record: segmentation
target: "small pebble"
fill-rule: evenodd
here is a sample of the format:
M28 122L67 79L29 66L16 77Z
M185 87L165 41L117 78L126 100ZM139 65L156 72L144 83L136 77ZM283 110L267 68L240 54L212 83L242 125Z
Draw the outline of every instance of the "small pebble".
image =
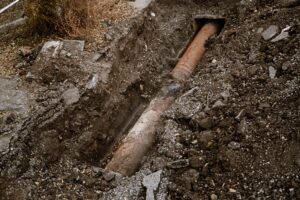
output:
M190 166L189 165L189 160L187 159L183 159L175 161L168 163L168 165L169 167L174 169L178 169L186 167Z
M229 143L228 146L230 148L234 150L236 150L240 148L242 146L238 143L233 141Z
M267 28L269 29L267 29L262 33L262 37L266 40L268 40L275 36L278 32L279 31L279 27L275 25L272 25Z
M211 196L211 200L217 200L218 198L219 197L215 194L212 194Z
M236 193L237 191L235 189L231 188L229 190L230 193Z
M269 69L269 75L271 79L274 79L276 76L277 71L274 67L270 66Z
M217 100L219 101L216 101L212 107L213 108L220 108L225 106L225 105L221 100Z

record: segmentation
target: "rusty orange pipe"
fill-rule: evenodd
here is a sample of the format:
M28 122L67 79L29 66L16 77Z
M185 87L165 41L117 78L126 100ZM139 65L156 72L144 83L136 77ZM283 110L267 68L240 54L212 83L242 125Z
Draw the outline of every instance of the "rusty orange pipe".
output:
M171 73L174 79L179 80L185 80L189 77L190 77L196 67L202 58L206 50L205 45L205 44L209 38L218 33L218 31L219 27L217 23L212 22L208 22L203 26L187 49L186 51L174 69Z
M141 116L125 138L120 146L113 156L113 157L107 165L105 169L111 171L117 172L123 175L128 176L132 175L137 169L141 163L142 159L152 146L154 142L156 128L161 120L161 116L170 106L175 101L175 96L172 91L177 91L179 87L171 85L169 87L163 88L156 98L153 99L148 107ZM189 77L203 56L205 51L205 44L209 37L210 37L217 33L218 29L218 23L209 22L204 25L188 48L186 52L181 59L173 71L172 74L175 79L183 80Z
M145 155L150 149L154 142L157 125L161 120L160 119L163 112L172 104L175 98L171 96L169 97L158 97L152 100L150 104L138 120L134 126L123 141L123 143L118 149L111 160L107 165L105 169L111 171L117 172L125 176L130 176L136 171Z

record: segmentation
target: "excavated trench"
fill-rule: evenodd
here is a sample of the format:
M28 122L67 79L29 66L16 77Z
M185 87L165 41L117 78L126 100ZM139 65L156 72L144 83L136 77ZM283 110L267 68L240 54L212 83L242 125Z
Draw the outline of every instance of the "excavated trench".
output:
M59 176L66 173L73 165L84 164L100 166L104 168L119 142L133 125L144 110L146 106L162 86L170 82L170 72L177 62L179 56L187 46L194 34L193 23L193 17L199 14L200 6L192 1L176 1L165 0L152 3L142 14L112 29L107 35L108 40L111 40L107 46L101 50L99 62L109 63L111 70L107 81L100 82L93 90L82 87L84 81L80 80L77 85L80 89L80 99L76 104L66 106L61 100L51 104L35 113L23 123L21 127L14 130L16 134L11 143L10 151L2 156L0 164L1 170L1 196L14 194L12 187L16 183L23 192L29 176L32 182L42 176ZM43 84L48 84L49 80L55 80L62 75L70 79L74 78L73 70L63 68L54 74L48 67L34 66L33 69L38 68L37 72L42 74Z
M31 82L20 82L33 90L29 107L33 109L29 117L22 121L8 117L9 127L0 121L0 139L3 133L13 135L9 149L0 155L0 199L143 199L159 185L155 193L156 199L233 199L252 198L299 199L299 125L299 70L296 65L299 60L299 7L281 7L281 3L276 1L232 1L158 0L153 2L141 13L124 23L115 25L106 35L106 44L98 48L97 52L83 52L84 56L79 58L57 58L48 60L38 59L25 72L32 72ZM133 175L128 177L102 170L113 160L114 155L122 145L123 139L130 134L132 129L151 101L156 98L161 88L172 85L171 72L194 36L193 16L211 14L226 17L226 28L220 38L210 40L206 43L209 50L194 74L181 88L183 95L179 97L158 122L164 125L156 130L156 141L148 154L143 158L142 165ZM275 25L281 30L290 25L289 37L274 43L263 38L260 30L267 30ZM24 91L22 87L11 91ZM148 183L154 181L154 186Z

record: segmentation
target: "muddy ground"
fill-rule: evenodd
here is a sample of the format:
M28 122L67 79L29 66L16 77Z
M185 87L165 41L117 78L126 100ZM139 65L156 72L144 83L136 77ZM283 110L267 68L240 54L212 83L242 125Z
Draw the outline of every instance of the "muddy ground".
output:
M300 51L300 7L280 1L223 1L159 0L152 3L144 10L126 21L112 26L105 35L105 42L100 46L87 49L78 56L41 57L37 56L42 44L36 50L25 69L18 70L19 86L10 90L27 92L25 112L11 110L2 112L0 137L12 135L9 148L1 156L0 166L1 170L0 199L145 199L146 190L141 183L144 176L163 169L160 186L155 196L159 199L300 199L300 193L300 114ZM158 131L155 145L143 161L140 170L132 177L109 177L102 169L110 159L119 142L126 134L148 103L162 86L172 82L169 73L194 33L192 17L201 14L212 14L221 15L226 18L226 24L222 33L208 43L208 51L191 79L184 83L184 91L164 116ZM278 26L278 32L289 26L289 37L276 42L263 39L262 32L272 25Z

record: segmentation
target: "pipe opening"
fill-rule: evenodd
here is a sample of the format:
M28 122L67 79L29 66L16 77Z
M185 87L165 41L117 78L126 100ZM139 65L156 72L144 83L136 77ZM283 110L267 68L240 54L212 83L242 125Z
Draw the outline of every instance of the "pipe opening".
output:
M226 23L226 19L225 18L221 16L211 15L198 15L194 17L194 24L193 24L195 32L195 35L201 30L204 25L208 23L212 23L216 24L218 28L216 34L216 36L219 36L223 30L223 27L224 29Z

